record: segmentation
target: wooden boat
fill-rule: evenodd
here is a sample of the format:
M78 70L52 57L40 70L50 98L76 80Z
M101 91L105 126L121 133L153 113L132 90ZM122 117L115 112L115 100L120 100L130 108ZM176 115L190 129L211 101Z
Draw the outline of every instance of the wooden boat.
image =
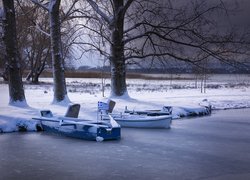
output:
M146 128L170 128L170 127L172 120L172 107L170 106L165 106L161 109L163 110L155 110L135 111L129 111L126 106L125 109L124 113L118 114L111 114L114 119L123 127L127 127Z
M100 106L105 110L102 115L103 119L105 120L107 116L107 114L111 115L117 123L121 125L121 127L125 127L146 128L170 128L170 125L172 121L172 107L168 106L164 106L162 110L155 110L135 111L129 111L126 106L125 109L124 113L116 114L112 113L112 111L115 105L115 102L111 100L106 101L108 102L99 102Z
M41 115L42 116L33 118L32 119L40 121L41 128L46 132L58 134L68 136L70 137L83 139L88 140L94 140L98 141L107 140L120 139L121 135L121 128L119 124L110 116L108 116L108 121L97 121L95 122L91 120L79 119L77 118L78 116L77 108L71 108L74 110L68 110L68 111L64 117L54 117L51 111L49 110L44 110L40 111Z
M145 114L134 114L125 113L121 114L111 114L117 123L121 125L121 127L126 127L145 128L170 128L170 127L172 120L172 116L170 115L156 115L152 116Z

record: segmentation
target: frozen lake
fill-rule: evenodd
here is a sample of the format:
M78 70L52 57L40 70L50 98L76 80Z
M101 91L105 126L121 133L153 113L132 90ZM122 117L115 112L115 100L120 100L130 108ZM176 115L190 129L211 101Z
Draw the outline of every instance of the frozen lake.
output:
M116 180L121 179L164 179L226 179L250 179L250 109L240 109L238 110L214 111L212 116L187 119L175 120L172 124L172 129L122 129L122 139L119 141L97 142L85 141L58 136L49 135L43 132L35 133L18 133L0 134L0 179L19 179L17 180L27 179L112 179Z

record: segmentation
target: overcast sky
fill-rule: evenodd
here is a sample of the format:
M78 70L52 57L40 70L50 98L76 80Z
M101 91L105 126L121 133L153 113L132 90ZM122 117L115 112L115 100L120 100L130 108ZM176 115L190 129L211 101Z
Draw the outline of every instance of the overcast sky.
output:
M227 19L230 23L226 25L228 26L232 26L235 27L235 26L242 29L248 29L250 33L250 0L206 0L205 1L208 5L213 3L216 2L216 3L223 2L228 10L229 16ZM170 1L174 3L189 3L192 1L190 0L167 0L165 1ZM219 23L224 24L225 16L223 19L222 16L218 16L218 21ZM2 6L2 0L0 0L0 9ZM235 10L233 11L229 11L233 9ZM202 1L204 1L204 0L200 0ZM99 63L100 62L96 63L99 64ZM80 63L81 65L83 64L81 63ZM160 1L162 0L158 0Z
M218 21L219 22L223 23L223 21L228 20L230 21L232 26L238 26L243 28L244 27L249 27L250 25L250 0L176 0L164 0L172 3L172 5L177 6L177 7L182 4L183 5L189 4L193 1L201 2L205 2L208 6L211 6L216 5L222 2L225 6L225 7L228 11L228 14L229 16L226 20L225 17L221 14L215 16L217 17L215 17Z
M250 0L221 0L221 2L223 2L228 10L229 10L229 13L230 14L229 19L230 20L232 25L234 25L244 27L249 27L250 25ZM236 9L233 12L231 11L232 9ZM218 1L220 0L216 0Z
M237 12L236 10L232 16L232 14L230 11L230 20L232 24L232 25L245 26L243 27L250 26L250 0L206 0L208 4L211 3L217 2L217 3L221 1L222 2L225 4L226 8L231 9L237 7ZM0 9L2 6L2 0L0 0ZM186 3L190 0L182 0ZM175 3L178 1L170 0Z

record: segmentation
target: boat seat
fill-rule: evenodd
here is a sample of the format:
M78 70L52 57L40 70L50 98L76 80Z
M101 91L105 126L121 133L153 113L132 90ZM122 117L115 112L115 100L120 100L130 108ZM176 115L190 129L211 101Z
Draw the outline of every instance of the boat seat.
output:
M167 111L166 113L164 112L154 112L150 113L151 112L147 113L147 116L159 116L170 115Z
M112 100L109 100L108 104L109 108L107 112L109 113L113 113L112 112L115 106L116 102Z
M78 118L79 113L80 109L80 104L70 104L68 107L67 111L65 115L65 117Z
M53 117L53 115L51 111L49 110L41 110L40 113L41 117L49 117L49 118Z
M164 113L168 113L168 115L172 115L173 107L171 106L163 106L162 112L163 110Z

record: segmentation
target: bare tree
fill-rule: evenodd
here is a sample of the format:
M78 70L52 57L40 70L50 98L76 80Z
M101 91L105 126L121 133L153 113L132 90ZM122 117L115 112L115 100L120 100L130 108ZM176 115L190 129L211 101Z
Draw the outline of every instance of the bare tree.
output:
M9 102L10 104L14 104L17 102L22 102L26 104L25 96L23 87L21 71L20 60L18 55L17 42L16 23L15 14L14 1L12 0L2 0L3 4L4 11L3 18L3 32L4 36L3 37L5 48L5 58L7 61L7 66L9 83L9 94L10 98Z
M203 62L211 59L215 59L232 65L246 53L245 45L249 45L244 36L239 36L233 31L221 31L216 24L215 17L227 13L223 2L219 0L215 3L207 4L204 0L178 3L173 1L139 0L105 0L101 1L95 0L87 0L80 4L84 7L78 13L79 16L85 17L85 22L76 26L83 27L89 35L87 41L77 43L85 46L86 51L97 50L103 55L109 57L111 68L111 95L121 96L127 93L126 84L126 63L137 63L141 60L149 64L157 60L165 64L169 60L176 60L200 66ZM237 63L244 64L244 61L237 61Z
M19 0L16 8L17 18L16 16L17 26L18 49L22 60L22 69L25 71L30 70L26 78L27 81L31 81L33 83L38 83L38 79L41 74L44 70L46 65L51 65L50 58L51 57L50 50L50 40L48 34L40 32L41 31L36 28L43 29L43 32L48 32L49 30L48 14L44 14L44 11L34 6L32 2L24 1L23 2Z
M105 1L101 1L87 0L88 4L90 5L92 9L88 7L84 7L85 11L88 10L86 13L82 11L80 13L86 18L90 19L89 23L95 26L88 26L88 22L82 26L88 30L86 31L92 31L95 35L93 37L89 36L91 42L95 41L95 43L87 42L81 44L87 45L91 48L97 49L102 55L107 55L110 61L111 69L111 95L117 96L121 96L127 94L126 77L126 68L124 52L125 48L124 47L124 25L125 15L127 11L131 4L135 0L130 0L126 1L122 0L116 1L117 0ZM109 42L110 48L110 54L101 47L101 43L105 41ZM94 15L91 11L95 12ZM93 23L94 20L97 23ZM96 27L95 24L99 24ZM100 39L97 38L99 35Z
M67 98L67 94L65 77L64 66L62 50L61 31L60 10L60 6L61 0L51 0L48 2L44 4L41 2L36 0L32 0L33 2L41 7L49 13L50 29L51 50L53 67L54 88L54 98L53 102L59 102L64 100Z
M42 72L47 68L52 68L50 46L50 36L49 17L49 13L44 13L44 10L36 5L30 1L22 0L18 0L16 8L17 16L17 25L18 33L17 31L18 43L18 47L22 60L22 68L25 72L29 69L29 72L26 78L27 81L31 81L33 83L38 83L38 79ZM70 6L74 6L74 3L69 1L64 1L63 5L60 9L60 13L62 48L62 53L63 61L67 67L71 62L73 52L72 43L72 34L74 34L74 28L72 24L71 20L66 18L71 11L72 7Z

